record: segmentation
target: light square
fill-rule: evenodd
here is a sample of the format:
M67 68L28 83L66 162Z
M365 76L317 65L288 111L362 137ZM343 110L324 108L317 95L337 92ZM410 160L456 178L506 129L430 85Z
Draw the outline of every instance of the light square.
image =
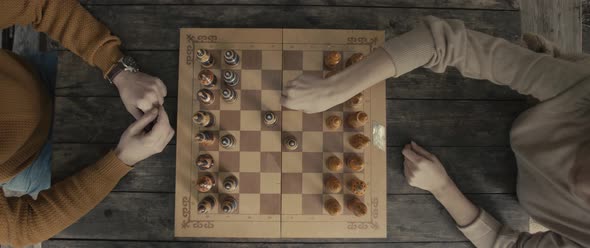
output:
M321 132L303 132L303 142L302 151L305 152L321 152L323 149L323 133Z
M242 68L242 51L240 50L234 50L238 55L240 59L240 61L237 65L233 66L230 66L225 63L223 56L223 53L227 50L222 50L220 54L219 53L219 57L215 58L216 59L216 63L221 63L221 68L224 69L231 69L238 70Z
M262 122L261 111L243 110L241 111L240 126L242 131L257 131L261 130L261 120Z
M239 189L240 180L239 173L229 172L220 172L219 175L219 182L217 182L218 187L218 191L223 194L236 194L240 192ZM226 190L223 185L223 181L228 177L234 175L238 180L238 185L235 190L231 191Z
M261 131L261 151L266 152L281 152L282 148L282 136L280 131Z
M323 192L323 174L321 173L303 173L302 180L303 184L302 185L302 190L303 194L322 194Z
M302 131L302 120L303 122L302 112L298 111L294 111L287 110L283 111L282 110L283 123L282 121L283 127L283 131Z
M282 68L282 51L262 51L262 69L265 70L281 70Z
M260 153L258 152L247 152L243 151L241 152L240 153L240 172L260 172Z
M281 102L281 91L271 90L262 90L261 93L262 105L261 107L263 111L279 111L282 109Z
M236 93L237 97L236 101L229 103L221 99L221 94L215 94L215 101L219 101L221 111L222 110L241 110L241 105L242 99L241 90L236 90Z
M311 70L315 71L319 71L323 70L323 62L324 60L322 51L304 51L303 54L303 70L306 71Z
M282 194L282 213L285 214L302 214L302 195L300 194Z
M262 87L261 71L259 70L242 70L241 73L241 82L240 80L242 90L260 90Z
M234 136L235 140L234 145L228 149L222 147L220 143L221 142L217 142L219 146L219 151L239 151L240 143L240 132L238 131L220 131L219 133L219 137L216 137L218 140L225 135L230 134Z
M302 172L302 153L300 152L285 152L287 153L282 153L282 172L286 173L291 172Z
M240 214L259 214L260 210L260 195L258 194L240 194L240 199L239 206Z
M261 180L260 191L261 189L261 194L277 194L281 193L281 173L261 173L260 180Z

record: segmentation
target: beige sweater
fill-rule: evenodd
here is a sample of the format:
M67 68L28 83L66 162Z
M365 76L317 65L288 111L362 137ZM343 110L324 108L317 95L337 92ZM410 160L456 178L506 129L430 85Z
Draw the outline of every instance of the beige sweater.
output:
M501 39L467 29L461 21L453 20L446 21L432 17L426 17L422 25L412 31L388 41L384 47L394 61L397 77L421 66L443 73L448 66L456 67L465 77L489 80L497 84L506 85L523 94L529 94L541 100L540 104L522 113L514 123L511 132L511 144L516 156L518 167L518 178L517 191L520 203L531 216L552 231L533 234L515 231L500 223L485 211L471 224L459 229L478 247L590 247L590 203L578 198L573 192L572 168L576 166L590 166L581 162L590 158L590 146L586 145L590 139L590 64L573 63L543 54L535 53Z

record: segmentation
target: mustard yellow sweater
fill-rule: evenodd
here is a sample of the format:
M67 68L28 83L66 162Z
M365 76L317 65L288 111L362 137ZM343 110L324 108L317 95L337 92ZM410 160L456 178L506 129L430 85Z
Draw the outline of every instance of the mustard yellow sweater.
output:
M0 244L8 244L18 246L39 242L47 239L69 226L97 205L115 186L118 182L131 168L123 163L111 152L99 161L73 176L52 186L50 190L43 191L35 202L28 196L17 198L6 198L0 189ZM31 164L36 157L48 136L52 112L52 102L33 70L21 59L10 51L0 50L0 182L7 181ZM92 65L99 67L105 73L122 57L119 47L120 40L110 34L109 30L95 19L75 0L1 0L0 5L0 29L16 24L32 24L38 31L47 33L51 37Z

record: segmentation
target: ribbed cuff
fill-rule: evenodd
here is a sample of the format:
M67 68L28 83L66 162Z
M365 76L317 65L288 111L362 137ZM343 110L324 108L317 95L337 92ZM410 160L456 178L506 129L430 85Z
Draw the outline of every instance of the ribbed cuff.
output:
M395 68L395 77L398 77L419 67L421 67L428 63L433 56L435 51L433 38L429 29L423 25L413 29L413 30L401 35L388 40L383 47L387 52L393 61Z
M109 41L98 48L94 55L93 63L103 71L103 77L107 78L105 77L110 71L118 62L123 56L123 54L119 48L120 42L118 39L114 41Z
M481 244L493 242L499 231L501 227L501 225L495 218L490 215L484 210L480 208L480 213L478 217L470 224L466 226L458 226L458 228L469 240L475 244Z
M116 155L114 151L111 151L96 163L97 173L109 179L118 181L130 171L134 168L130 166L121 161Z

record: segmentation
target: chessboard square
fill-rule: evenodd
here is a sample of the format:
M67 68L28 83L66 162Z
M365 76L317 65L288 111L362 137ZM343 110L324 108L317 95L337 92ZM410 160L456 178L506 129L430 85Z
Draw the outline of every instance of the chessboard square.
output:
M218 165L219 159L219 152L217 151L199 151L196 155L193 161L195 162L195 166L196 165L196 161L199 155L205 154L210 155L213 159L213 166L210 168L206 170L199 170L202 171L211 172L215 172L219 171L219 163Z
M240 193L260 193L260 173L254 172L240 172Z
M353 145L350 144L350 140L353 135L358 134L362 134L366 135L366 134L359 132L344 132L343 135L344 148L344 152L351 153L362 153L365 149L369 149L369 146L370 146L372 141L369 141L369 145L367 148L361 149L357 149L351 146Z
M215 199L216 205L219 201L219 194L209 193L199 193L197 197L197 204L194 204L195 209L201 201L205 198L209 196L213 197ZM214 214L219 213L218 208L216 207L214 207L207 213L204 214ZM196 211L194 213L202 214Z
M303 195L302 196L302 206L301 204L303 214L308 215L320 215L322 214L323 206L323 198L322 194L305 194Z
M282 145L282 151L287 153L292 152L299 152L299 154L302 150L302 147L304 143L302 132L293 131L291 132L284 132L283 135L282 141L283 141L289 137L290 137L294 138L297 142L298 145L297 145L296 149L292 150L287 149L283 142Z
M239 70L225 69L227 70L220 71L220 75L221 75L219 79L221 84L217 87L222 88L227 86L224 81L223 78L223 73L227 72L225 71L230 71L234 72L239 80L238 84L234 86L232 86L235 90L241 89L241 71Z
M261 151L268 152L280 152L282 149L282 132L278 131L261 131Z
M324 148L324 152L342 152L343 150L343 133L339 132L324 132L323 135Z
M263 215L277 215L281 213L281 195L279 194L260 194L260 214Z
M300 111L282 111L283 127L283 131L302 131L303 129L303 113Z
M220 198L219 201L220 205L219 203L217 206L219 210L219 213L226 214L228 214L223 211L222 207L223 207L221 203L227 198L225 197L233 197L238 203L238 207L231 213L229 214L239 214L240 212L240 205L241 201L240 199L240 195L235 193L229 193L227 194L220 194L219 197Z
M194 180L197 180L193 183L196 185L196 184L201 178L205 176L209 176L213 178L215 180L218 180L218 173L212 172L208 172L202 171L197 173L197 178ZM213 187L208 191L204 193L219 193L218 188L213 185ZM217 183L216 181L214 182Z
M344 206L349 202L355 198L359 199L360 200L364 203L367 204L364 199L364 196L356 196L351 194L347 194L343 196L343 201L345 204ZM343 215L353 215L352 211L348 208L349 207L343 207ZM370 208L368 208L369 213L366 214L369 216L370 216ZM369 206L368 204L367 206Z
M301 51L283 51L283 69L286 70L302 70L303 68L303 52Z
M332 177L336 177L339 181L341 184L342 188L346 187L345 182L343 179L343 174L341 173L332 173L328 172L330 173L324 173L323 176L323 183L325 183L328 179ZM327 192L329 191L325 188L324 187L324 192L327 193L331 193L336 194L343 193L342 189L340 192Z
M260 172L261 168L260 163L260 153L258 152L247 152L243 151L241 152L240 153L240 172Z
M201 110L219 110L220 108L220 99L220 93L219 89L212 89L211 92L215 98L214 101L210 104L205 104L200 101L196 93L200 90L200 86L198 86L195 91L193 95L193 103L195 104L199 104Z
M281 91L282 89L282 76L283 74L281 70L263 70L261 76L261 86L263 90L274 90Z
M284 72L283 70L282 85L282 90L284 91L288 85L290 81L294 80L295 79L302 74L302 71L285 70Z
M323 203L324 205L326 201L330 199L334 199L338 201L339 202L342 209L346 208L345 204L344 203L344 196L341 194L324 194L323 197ZM324 207L322 213L327 215L328 213L325 209Z
M231 147L227 148L222 147L220 143L219 146L219 150L224 151L238 151L240 146L240 132L238 131L228 131L224 130L219 132L219 137L218 135L217 142L219 143L221 138L227 135L230 135L234 137L234 143Z
M336 105L327 110L328 111L337 111L339 112L343 111L343 104L340 104Z
M281 192L281 173L279 172L277 173L260 173L260 193L276 194L280 194Z
M242 95L241 90L236 90L236 97L235 101L231 102L227 102L222 99L217 100L215 101L219 101L219 109L222 110L239 110L241 109ZM218 97L221 98L221 96Z
M220 129L223 130L240 130L241 111L233 110L223 110L221 111L220 112Z
M241 73L242 76L241 81L241 89L244 90L260 90L262 87L262 78L261 71L259 70L242 70Z
M261 172L281 172L281 152L262 152L260 153L261 159L260 157L261 163Z
M343 154L344 158L344 161L345 165L344 170L345 173L353 173L355 172L351 170L347 164L347 160L348 161L354 156L358 157L364 160L364 154L359 152L355 153L345 153Z
M302 193L305 194L321 194L323 191L323 174L321 173L303 173L302 176Z
M261 120L262 124L261 125L261 130L266 131L281 131L282 123L282 115L280 111L264 111L264 113L269 112L273 112L276 118L276 122L274 124L270 125L268 125L264 124L264 120Z
M280 191L284 194L301 194L302 192L302 173L283 173L282 176L281 183L282 187L282 191Z
M261 113L260 111L247 110L243 110L242 112L241 110L241 117L238 121L242 131L259 131L261 128L261 122L262 118Z
M282 51L262 51L262 69L265 70L281 70L282 68Z
M236 194L240 192L239 190L240 182L240 177L238 172L220 172L219 175L219 182L217 183L218 191L218 192L226 194ZM233 176L237 178L238 180L238 185L235 190L230 191L224 188L223 181L227 178L231 176Z
M364 126L358 127L360 128L355 128L350 125L348 119L349 118L350 118L356 114L356 111L351 111L353 112L344 112L344 116L345 120L343 128L344 128L344 132L361 132L361 134L364 130ZM369 121L366 125L369 125Z
M239 152L220 151L219 154L219 158L218 163L220 172L239 172L239 163L240 161L239 156Z
M291 215L303 214L302 213L302 195L300 194L285 194L283 191L282 198L282 204L281 202L282 210L282 214Z
M302 172L303 168L302 167L302 153L300 152L285 152L287 153L282 153L282 172Z
M241 214L252 214L256 215L260 213L260 205L261 201L260 200L260 194L247 194L241 193L239 197L240 197L238 204L239 208Z
M242 95L241 93L242 98L241 103L242 110L260 110L261 108L261 91L259 90L241 90Z
M211 68L206 68L201 65L203 64L201 64L195 60L195 62L199 64L201 69L218 69L222 66L219 64L223 63L223 58L221 55L221 50L213 49L206 49L209 53L212 58L213 58L214 62L213 66L209 67ZM201 48L195 47L195 49L194 53L196 54L196 50Z
M323 113L319 113L309 114L303 113L302 116L303 120L302 123L303 127L303 131L322 131L323 129L324 117Z
M338 116L342 121L346 121L343 118L343 114L342 112L330 111L325 111L327 112L323 112L323 122L322 120L323 130L325 132L342 132L343 128L343 125L342 125L336 129L333 130L327 127L326 121L329 117L334 116Z
M344 188L344 193L347 194L354 194L350 191L350 187L349 186L351 181L355 178L365 181L364 174L362 173L343 173L343 177L342 179L343 185L347 186L345 187ZM366 182L368 187L367 188L369 191L371 186L369 183L370 182Z
M322 51L304 51L303 54L303 70L314 70L319 71L323 70L323 63L324 59Z
M326 165L328 158L334 156L338 157L342 162L344 167L346 167L343 153L339 152L324 152L323 155L323 171L326 172L334 173L338 173L343 171L343 169L338 170L333 172L328 169Z
M200 143L199 144L199 149L202 151L219 151L219 145L218 138L219 132L215 131L208 131L215 137L216 137L213 143L209 145L204 145ZM199 132L200 131L196 131L195 133ZM194 137L193 138L194 140Z
M262 65L262 51L258 50L245 50L243 51L242 52L242 69L261 69Z
M243 151L260 151L261 143L261 132L259 131L241 131L240 134L240 138L243 142L240 142L240 150Z
M202 111L210 113L213 117L213 125L212 125L208 127L202 127L198 125L193 122L193 127L197 128L200 130L219 130L220 111L218 110L204 110ZM196 112L195 113L196 115Z
M302 151L305 152L318 152L322 151L323 147L323 132L303 132L302 145Z
M221 56L219 62L220 64L221 62L221 68L224 69L231 69L238 70L242 68L243 61L242 50L233 50L238 54L240 62L236 65L231 66L225 63L223 56L223 53L228 50L222 50L220 56Z
M281 103L281 94L282 94L280 90L262 90L261 93L261 101L262 99L261 106L262 104L261 109L264 111L280 111L282 106Z
M341 59L339 63L332 68L328 68L324 63L324 68L327 70L334 71L338 71L343 69L345 67L343 66L345 62L343 57L342 56L342 51L336 51L340 53L341 57ZM323 54L324 59L328 53L333 51L324 51Z
M321 152L303 152L302 155L302 171L305 172L322 172L323 170L324 164L323 153Z

